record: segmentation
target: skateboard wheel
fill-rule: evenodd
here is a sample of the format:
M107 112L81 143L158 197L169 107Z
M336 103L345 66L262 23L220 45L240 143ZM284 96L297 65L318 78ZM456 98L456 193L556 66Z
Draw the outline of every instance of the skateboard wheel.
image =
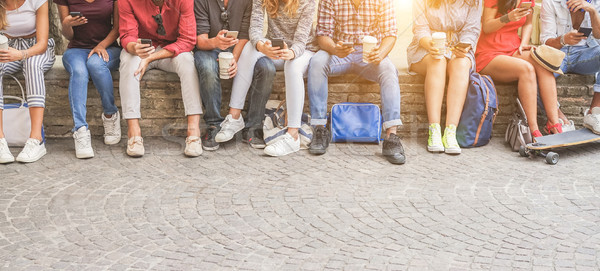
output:
M559 156L558 154L553 152L549 152L546 156L546 162L551 165L553 165L557 164L559 160Z
M523 146L520 146L519 150L519 154L521 157L525 157L529 156L528 153L527 149Z

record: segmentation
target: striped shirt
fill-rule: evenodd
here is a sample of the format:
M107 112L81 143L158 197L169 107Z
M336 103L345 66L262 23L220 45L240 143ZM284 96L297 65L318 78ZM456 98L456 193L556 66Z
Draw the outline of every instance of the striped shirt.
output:
M362 0L357 8L350 0L321 0L319 4L318 15L318 22L316 32L316 36L327 36L332 38L335 42L339 41L350 42L357 44L362 44L362 40L364 36L368 35L376 37L380 41L386 37L397 37L396 15L395 17L393 0Z

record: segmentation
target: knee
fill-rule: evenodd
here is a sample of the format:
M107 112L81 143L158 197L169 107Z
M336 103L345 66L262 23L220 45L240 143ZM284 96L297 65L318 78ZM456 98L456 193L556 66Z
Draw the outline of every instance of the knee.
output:
M321 51L317 52L311 59L309 65L309 73L319 73L326 72L328 68L330 59L330 55L326 52L321 50Z
M103 60L105 59L103 59L96 54L94 54L87 60L86 65L87 69L91 72L96 72L104 70L108 69L107 68L107 64L109 64Z
M385 58L382 62L381 61L378 67L381 79L382 78L393 78L398 79L398 72L395 66L389 58Z
M121 54L120 59L120 63L119 72L124 75L133 74L137 69L141 60L138 56L135 56L129 53L124 49Z
M192 54L190 53L182 53L175 57L174 59L174 63L177 68L177 72L180 76L184 75L193 74L197 76L196 71L197 73L196 68L194 64L194 58Z
M531 63L527 62L524 62L519 65L518 64L517 71L518 69L520 79L524 79L535 80L536 72L535 73L535 68Z
M461 74L468 73L471 68L471 60L468 58L455 58L449 62L448 72L451 74L456 74L454 73Z
M194 55L194 59L195 67L196 67L199 74L210 74L210 72L217 70L217 61L209 52L203 51L196 51Z
M256 62L255 66L255 70L254 72L256 76L259 76L267 78L272 78L274 77L276 72L276 68L272 60L267 57L262 57Z

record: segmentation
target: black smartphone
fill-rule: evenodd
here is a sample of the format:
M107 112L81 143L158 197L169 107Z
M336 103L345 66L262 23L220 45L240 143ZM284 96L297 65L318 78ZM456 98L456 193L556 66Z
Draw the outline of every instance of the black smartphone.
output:
M141 39L141 44L146 44L152 46L152 40L150 39Z
M580 27L578 31L578 32L583 34L585 38L586 37L589 37L590 33L591 35L592 29L593 28Z
M69 15L72 17L82 17L82 16L81 12L69 12Z
M272 47L279 47L279 49L283 49L284 48L284 44L285 44L283 40L284 39L275 38L271 40Z

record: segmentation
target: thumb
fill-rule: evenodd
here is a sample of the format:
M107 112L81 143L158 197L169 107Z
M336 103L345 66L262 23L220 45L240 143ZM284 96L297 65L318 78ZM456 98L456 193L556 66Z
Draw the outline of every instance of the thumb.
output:
M91 49L90 53L89 53L87 58L89 59L93 54L95 52L92 50Z

